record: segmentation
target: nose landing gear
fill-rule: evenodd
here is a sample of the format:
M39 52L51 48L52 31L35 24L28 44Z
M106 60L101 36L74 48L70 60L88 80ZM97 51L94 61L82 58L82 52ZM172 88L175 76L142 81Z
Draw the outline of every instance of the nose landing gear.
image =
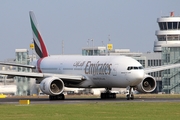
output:
M131 100L129 99L133 100L134 98L133 92L132 91L133 87L131 86L130 85L129 92L126 96L127 100Z

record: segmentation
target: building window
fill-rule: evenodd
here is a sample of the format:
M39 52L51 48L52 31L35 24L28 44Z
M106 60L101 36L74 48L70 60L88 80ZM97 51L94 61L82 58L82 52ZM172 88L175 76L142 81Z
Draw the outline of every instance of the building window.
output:
M170 79L168 78L164 78L164 84L165 86L169 86L170 84Z
M161 60L159 60L159 66L161 66Z
M166 69L168 70L164 70L164 74L170 74L170 69Z
M150 66L150 60L148 60L148 66Z

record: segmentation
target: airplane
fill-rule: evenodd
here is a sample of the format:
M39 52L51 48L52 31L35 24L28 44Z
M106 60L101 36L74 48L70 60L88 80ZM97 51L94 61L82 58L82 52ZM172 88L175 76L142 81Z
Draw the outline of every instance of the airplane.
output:
M116 98L116 93L112 93L111 90L113 88L128 88L128 93L126 96L127 100L134 99L133 88L139 92L149 93L155 90L156 86L156 81L154 77L147 74L153 72L179 67L180 67L180 63L176 64L160 66L148 68L143 68L141 64L136 60L130 57L124 56L87 56L65 55L49 55L48 51L37 25L38 25L33 11L30 11L29 14L33 37L34 47L35 45L35 50L39 59L32 62L32 65L24 65L11 63L7 63L1 62L0 65L12 65L20 67L24 67L31 68L34 72L24 72L4 71L0 70L0 74L7 75L11 77L17 76L35 78L37 83L39 83L41 91L49 96L49 100L64 100L65 98L63 92L65 87L76 88L104 88L107 90L100 94L101 99Z

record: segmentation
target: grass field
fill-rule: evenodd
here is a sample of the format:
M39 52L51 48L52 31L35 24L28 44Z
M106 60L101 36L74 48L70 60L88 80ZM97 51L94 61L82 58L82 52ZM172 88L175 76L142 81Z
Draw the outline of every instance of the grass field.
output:
M152 102L135 102L130 101L130 102L107 103L94 103L72 104L42 104L36 105L38 104L26 105L14 105L0 104L0 120L121 120L174 120L180 120L180 103L176 102L161 102L163 103L157 102L158 103Z

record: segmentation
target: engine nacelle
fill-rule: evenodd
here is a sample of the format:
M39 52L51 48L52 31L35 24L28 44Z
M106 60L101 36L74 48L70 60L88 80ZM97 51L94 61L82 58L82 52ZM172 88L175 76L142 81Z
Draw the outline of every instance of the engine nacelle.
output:
M50 95L58 95L62 93L64 89L64 82L60 79L57 77L48 77L44 79L40 84L40 88L43 93Z
M149 92L147 93L154 91L156 87L156 81L153 77L149 75L145 75L144 78L141 83L136 86L137 89L135 89L139 92L143 92L144 93Z

